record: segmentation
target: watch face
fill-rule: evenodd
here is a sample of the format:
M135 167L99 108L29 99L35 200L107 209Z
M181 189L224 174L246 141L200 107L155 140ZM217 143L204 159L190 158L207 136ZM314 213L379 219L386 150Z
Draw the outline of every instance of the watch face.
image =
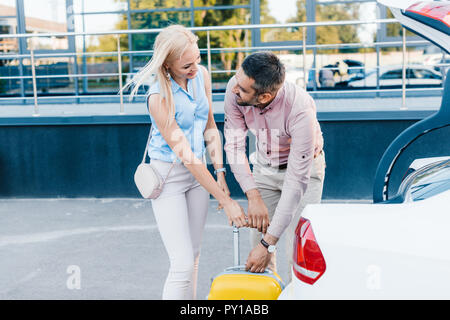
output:
M274 245L270 245L265 241L263 240L265 239L261 239L261 244L267 249L269 253L271 253L275 252L276 248L276 246Z

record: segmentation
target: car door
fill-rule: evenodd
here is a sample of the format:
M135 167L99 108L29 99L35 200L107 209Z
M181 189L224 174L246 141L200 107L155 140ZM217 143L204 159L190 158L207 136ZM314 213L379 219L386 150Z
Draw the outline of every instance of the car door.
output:
M400 68L396 69L390 70L384 73L380 76L380 86L385 87L397 87L402 85L402 69Z

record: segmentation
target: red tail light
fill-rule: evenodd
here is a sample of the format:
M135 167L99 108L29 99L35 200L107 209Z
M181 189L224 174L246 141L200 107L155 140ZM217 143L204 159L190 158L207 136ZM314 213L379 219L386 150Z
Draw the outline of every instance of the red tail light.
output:
M295 232L294 253L293 259L294 263L293 268L294 273L297 278L304 282L312 285L323 275L326 269L326 263L315 237L310 221L304 218L301 218Z
M408 12L415 13L424 17L429 17L427 18L433 19L442 23L450 27L450 4L446 3L434 2L426 1L422 1L412 5L405 10Z
M449 2L445 3L433 1L434 2L426 1L422 1L412 5L405 10L404 14L409 17L425 24L433 28L441 31L447 34L450 34L449 28L450 26L450 6Z

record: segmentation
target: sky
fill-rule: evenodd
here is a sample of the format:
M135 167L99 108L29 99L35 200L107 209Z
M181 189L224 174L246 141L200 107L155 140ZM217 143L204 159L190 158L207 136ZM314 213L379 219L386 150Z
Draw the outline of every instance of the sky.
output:
M268 0L268 6L271 14L275 19L281 23L286 22L290 17L294 16L294 14L297 10L296 4L296 0L282 0L284 5L280 5L280 0ZM364 3L360 5L359 16L359 20L371 20L376 19L377 15L376 10L376 5L373 3ZM358 35L362 43L369 43L373 42L373 34L376 30L377 27L373 25L364 25L358 28Z
M24 5L25 15L28 17L33 17L62 23L66 23L66 13L65 0L24 0Z
M286 22L288 18L291 18L295 13L297 11L296 0L282 0L284 5L280 5L280 0L270 0L268 1L268 5L270 12L270 13L275 19L281 23Z

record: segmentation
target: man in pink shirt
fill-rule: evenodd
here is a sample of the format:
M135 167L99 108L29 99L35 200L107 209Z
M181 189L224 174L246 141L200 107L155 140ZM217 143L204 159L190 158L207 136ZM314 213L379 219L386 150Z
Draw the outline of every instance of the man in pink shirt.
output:
M289 259L288 263L292 264L292 246L294 231L304 206L309 203L317 203L321 200L325 168L322 133L316 117L316 109L314 101L306 91L291 83L285 82L285 68L275 54L268 52L258 52L247 57L234 77L228 83L225 98L225 149L228 162L235 177L248 199L248 221L251 229L252 249L246 263L246 269L255 272L263 272L266 266L276 272L275 246L282 234L288 229L286 241ZM253 165L252 173L246 154L246 137L249 129L256 138L256 151L250 155L250 161Z

